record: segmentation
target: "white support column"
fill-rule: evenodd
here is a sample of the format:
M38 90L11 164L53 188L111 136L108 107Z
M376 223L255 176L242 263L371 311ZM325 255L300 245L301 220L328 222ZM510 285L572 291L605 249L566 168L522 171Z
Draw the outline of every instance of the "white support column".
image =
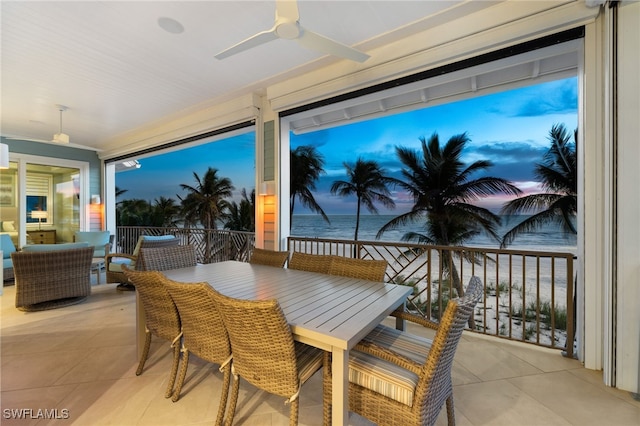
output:
M104 168L103 183L103 197L104 215L105 215L104 219L105 229L110 231L114 236L116 232L116 208L115 185L115 163L107 163ZM112 251L115 251L115 247L112 247Z
M640 181L640 142L638 138L640 134L640 84L638 79L640 42L640 2L624 1L618 4L617 83L618 81L616 126L617 140L617 233L615 278L617 283L615 321L616 336L615 369L615 387L638 394L640 390L640 196L638 185Z
M580 81L579 121L578 174L583 179L578 182L578 204L583 220L579 221L578 256L580 262L577 291L577 317L578 353L586 368L597 370L603 369L603 356L605 349L604 321L605 303L605 289L611 287L610 265L611 261L611 236L607 229L610 225L608 212L610 208L611 191L607 182L611 166L606 164L606 159L611 157L609 139L605 126L606 108L604 85L606 76L604 63L606 55L603 40L603 24L601 16L595 22L585 26L583 71L579 73Z
M281 245L281 219L288 210L283 210L280 204L283 180L288 184L288 171L284 180L281 175L280 142L280 130L278 116L271 108L267 99L263 96L259 115L256 120L256 246L272 250L282 250L286 247Z

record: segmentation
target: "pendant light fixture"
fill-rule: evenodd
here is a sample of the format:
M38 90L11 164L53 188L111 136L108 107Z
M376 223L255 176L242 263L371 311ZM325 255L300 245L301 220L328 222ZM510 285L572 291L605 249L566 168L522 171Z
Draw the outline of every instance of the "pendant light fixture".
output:
M66 106L57 104L56 106L60 112L60 120L59 133L55 134L54 133L53 140L51 141L59 143L68 144L69 142L69 135L66 134L62 132L62 113L68 109Z

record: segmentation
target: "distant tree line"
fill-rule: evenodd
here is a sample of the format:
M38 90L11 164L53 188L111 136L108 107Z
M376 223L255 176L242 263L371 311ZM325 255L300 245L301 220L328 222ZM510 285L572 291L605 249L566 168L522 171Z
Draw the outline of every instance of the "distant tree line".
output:
M116 219L118 226L183 227L190 227L201 226L207 229L218 229L220 223L224 229L243 231L255 231L255 189L248 193L244 187L241 191L241 200L237 202L229 200L235 188L229 178L219 176L217 169L209 167L202 178L194 171L195 185L180 184L181 188L187 192L184 196L177 195L178 202L174 198L159 197L151 202L140 199L130 199L116 202ZM116 188L116 198L122 196L128 190Z

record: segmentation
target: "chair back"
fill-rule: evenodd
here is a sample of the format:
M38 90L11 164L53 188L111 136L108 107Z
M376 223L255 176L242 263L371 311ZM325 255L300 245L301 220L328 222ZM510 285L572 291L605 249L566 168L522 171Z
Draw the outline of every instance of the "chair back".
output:
M445 311L441 319L428 356L422 370L421 376L416 389L415 400L428 401L426 406L431 407L434 416L437 416L442 405L451 393L451 369L456 349L468 319L473 313L475 306L483 295L484 289L481 281L478 277L472 276L463 297L449 300Z
M381 282L384 280L388 264L386 260L361 259L349 258L338 256L333 256L332 255L328 273L331 275L335 275Z
M147 328L152 334L169 341L173 341L180 333L181 329L181 323L177 308L166 287L163 280L164 276L159 272L155 271L134 271L123 265L124 273L127 279L135 285L136 291L140 301L144 309L145 319Z
M181 322L183 337L183 346L197 356L207 361L219 364L223 364L231 354L231 349L228 335L221 316L212 297L213 290L208 283L180 283L162 276L161 280L171 296L177 308Z
M300 386L293 337L289 326L279 304L275 299L262 301L246 300L240 300L225 296L213 290L212 296L218 308L228 332L233 356L232 365L235 373L257 387L270 393L289 398L298 392Z
M328 273L331 261L331 256L327 255L320 255L303 253L294 251L291 255L288 266L289 269L301 270L311 272Z
M254 248L250 259L249 263L269 266L280 267L280 268L284 267L289 255L288 251L274 251L257 248Z
M141 248L154 248L174 246L178 245L180 241L176 236L170 235L152 236L144 235L140 236L133 251L133 255L136 256L138 255Z
M197 265L195 247L192 245L172 245L174 246L148 248L147 246L140 249L136 263L136 269L148 271L161 271L184 268Z

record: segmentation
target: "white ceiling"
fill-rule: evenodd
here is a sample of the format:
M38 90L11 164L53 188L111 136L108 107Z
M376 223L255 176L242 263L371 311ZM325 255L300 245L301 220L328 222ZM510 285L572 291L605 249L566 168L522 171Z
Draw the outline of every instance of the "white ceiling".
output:
M277 40L223 60L214 59L216 53L260 31L267 30L274 24L275 1L199 1L61 2L1 1L1 92L1 136L28 139L50 140L59 129L60 115L55 105L62 104L69 108L62 116L62 130L70 136L72 144L103 148L114 138L187 109L214 102L225 101L246 93L263 91L268 85L341 59L327 56L300 47L295 41ZM299 3L300 23L307 28L365 52L422 30L445 9L468 8L468 1L306 1ZM171 34L157 25L160 17L174 18L185 28L182 34ZM476 9L490 6L493 2L480 2L473 5Z

